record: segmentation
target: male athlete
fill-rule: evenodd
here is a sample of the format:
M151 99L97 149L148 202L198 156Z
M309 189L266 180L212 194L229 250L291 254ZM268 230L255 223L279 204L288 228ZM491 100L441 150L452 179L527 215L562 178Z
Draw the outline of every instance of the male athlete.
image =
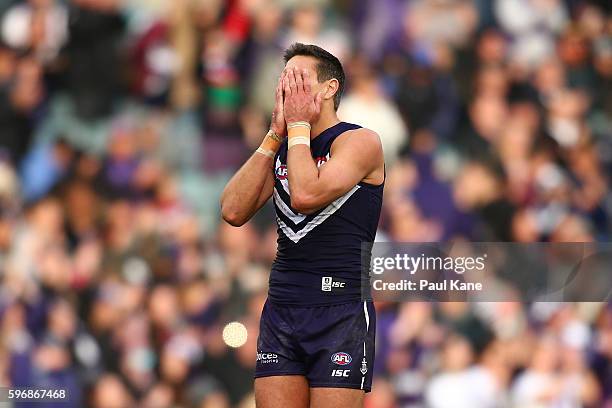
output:
M336 113L344 87L345 75L338 59L320 47L296 43L287 50L284 57L286 64L276 90L276 102L270 130L257 150L229 182L221 197L222 215L225 220L236 227L244 224L273 196L278 226L278 249L269 280L269 296L262 312L256 366L255 395L258 408L350 408L363 406L364 393L370 391L374 358L375 314L372 303L362 297L362 286L368 288L369 278L362 270L362 242L374 242L381 207L384 179L384 163L381 143L377 134L360 126L339 121Z

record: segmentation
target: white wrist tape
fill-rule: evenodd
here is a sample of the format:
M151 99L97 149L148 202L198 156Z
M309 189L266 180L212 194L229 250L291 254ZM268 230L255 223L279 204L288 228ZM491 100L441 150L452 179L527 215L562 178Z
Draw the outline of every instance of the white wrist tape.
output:
M306 127L310 129L311 127L310 123L309 123L305 121L298 121L294 122L287 124L287 129L289 129L299 127Z
M262 149L264 148L260 147L258 148L257 148L256 152L266 156L273 159L276 153L270 150Z
M290 137L288 141L288 149L292 148L293 146L302 144L307 146L310 147L310 137L304 136L293 136L295 137Z

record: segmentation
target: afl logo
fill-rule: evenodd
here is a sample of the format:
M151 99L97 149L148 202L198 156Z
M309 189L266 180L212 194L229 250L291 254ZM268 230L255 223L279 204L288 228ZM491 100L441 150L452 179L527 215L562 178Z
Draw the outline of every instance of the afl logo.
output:
M331 361L336 364L342 366L344 366L350 364L352 360L352 358L348 353L342 352L337 352L331 356Z
M282 180L286 179L287 177L287 166L285 165L280 165L276 170L276 175L277 179Z

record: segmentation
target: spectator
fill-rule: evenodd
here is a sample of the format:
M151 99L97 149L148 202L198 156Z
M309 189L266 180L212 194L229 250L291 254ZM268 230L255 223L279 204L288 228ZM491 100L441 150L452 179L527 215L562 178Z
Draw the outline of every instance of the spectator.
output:
M439 241L590 242L606 245L612 237L611 179L612 161L612 47L608 2L579 0L416 0L354 1L177 0L173 2L132 0L15 0L0 9L0 386L63 387L71 396L69 407L253 407L252 373L255 362L258 317L264 302L269 268L275 256L276 229L269 205L250 223L238 229L219 223L217 199L230 171L241 164L267 130L284 48L295 40L318 44L340 57L347 71L347 92L340 106L340 117L379 132L387 161L384 206L377 238L391 243ZM374 390L366 398L366 408L531 406L612 407L612 310L607 303L570 304L548 303L379 302ZM607 294L606 281L577 279L573 288L595 287ZM245 329L222 336L229 321ZM498 291L517 291L500 278ZM512 272L515 258L504 263L503 274Z

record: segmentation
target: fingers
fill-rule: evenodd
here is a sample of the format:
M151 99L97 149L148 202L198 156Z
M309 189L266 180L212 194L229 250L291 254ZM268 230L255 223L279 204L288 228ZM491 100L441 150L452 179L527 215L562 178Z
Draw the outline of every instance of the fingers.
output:
M294 75L296 80L296 84L297 92L299 93L303 93L304 91L304 81L302 76L302 72L298 69L294 67Z
M294 73L294 69L291 68L287 70L287 77L289 88L291 94L297 93L297 89L296 78Z
M309 70L304 69L303 72L303 82L304 92L308 94L312 93L311 92L311 88L310 75L308 71Z
M284 70L279 77L279 78L276 89L277 93L280 89L282 93L282 91L284 83L283 84L284 74Z
M276 106L282 106L283 100L283 82L284 74L283 72L279 78L278 84L276 88L275 98Z
M284 92L286 96L288 96L292 94L288 76L288 71L286 68L283 72L283 77L282 79Z

